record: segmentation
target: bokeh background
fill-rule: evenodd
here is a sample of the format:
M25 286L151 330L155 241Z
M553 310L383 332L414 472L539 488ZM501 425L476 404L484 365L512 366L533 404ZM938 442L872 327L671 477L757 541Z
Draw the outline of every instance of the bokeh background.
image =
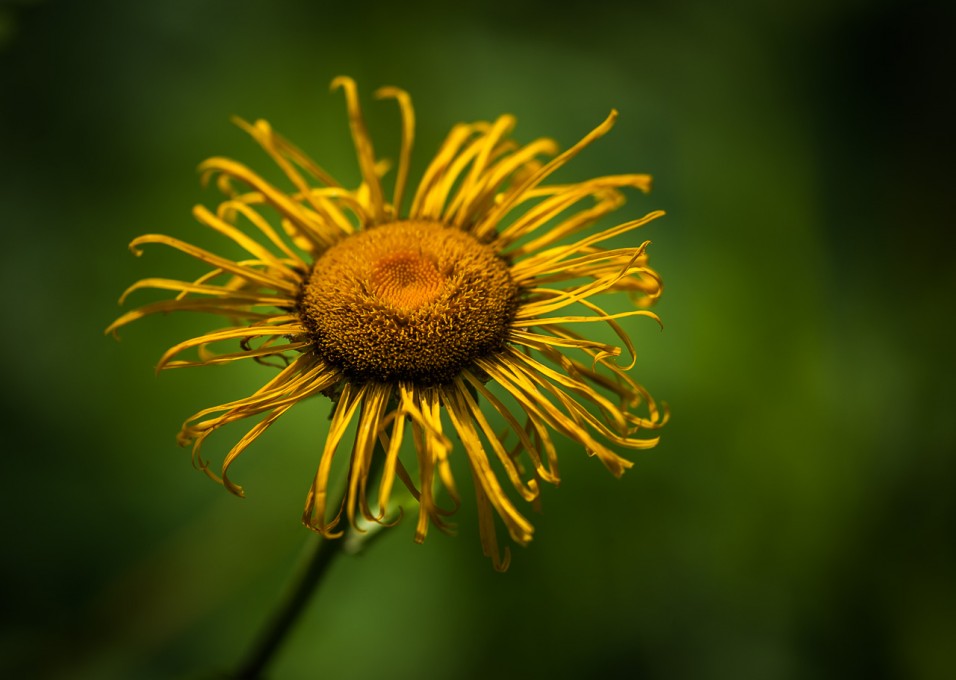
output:
M273 678L956 678L956 440L952 317L956 278L952 248L952 71L946 67L955 14L945 4L883 0L596 2L564 6L518 0L433 5L203 0L158 2L5 0L0 6L0 194L4 361L0 676L20 678L205 678L235 666L301 561L308 534L297 520L327 425L328 404L315 400L293 411L252 448L236 471L249 496L239 501L194 471L173 437L184 416L253 390L266 368L242 365L153 375L152 368L164 347L210 326L198 317L155 319L127 329L119 343L103 336L121 290L136 278L179 271L184 259L156 247L138 260L125 249L130 238L152 230L200 240L189 207L217 196L199 186L194 168L205 157L225 154L264 168L267 160L228 117L265 118L348 182L357 179L340 94L327 91L332 76L346 73L358 79L381 153L395 154L399 132L393 103L373 103L372 89L394 83L414 95L419 123L414 171L420 171L452 123L515 113L522 142L546 134L569 146L617 106L622 116L614 131L575 160L565 177L640 171L655 174L655 193L631 198L622 217L664 208L669 215L643 230L666 284L663 333L644 319L628 324L641 352L635 374L674 411L661 443L619 481L569 445L562 452L563 485L545 490L534 543L516 551L510 572L497 575L480 553L473 509L466 501L455 539L433 532L422 547L412 543L410 521L385 535L363 555L338 561L272 670Z

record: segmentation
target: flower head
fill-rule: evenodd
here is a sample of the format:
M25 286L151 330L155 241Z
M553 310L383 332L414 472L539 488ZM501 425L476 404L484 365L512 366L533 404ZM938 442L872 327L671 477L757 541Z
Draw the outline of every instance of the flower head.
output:
M461 502L449 460L455 454L448 427L458 435L473 478L483 550L500 570L507 567L510 551L500 552L496 535L496 515L516 544L528 544L534 529L511 498L537 499L540 482L558 483L559 475L554 433L575 443L617 475L633 464L617 450L652 448L667 415L628 373L634 364L634 346L616 320L636 315L658 319L648 308L662 293L661 279L648 265L647 242L609 248L601 244L636 230L663 213L657 212L602 230L594 224L624 203L622 188L650 189L650 176L638 174L607 176L576 183L547 184L549 176L613 126L616 112L572 147L560 153L554 141L539 138L522 147L507 136L516 123L512 116L454 127L425 171L407 209L403 208L415 127L411 100L401 89L382 88L376 96L397 101L402 118L402 141L391 198L381 184L388 167L374 152L352 79L337 77L332 86L344 90L362 181L357 189L346 188L263 121L238 122L277 163L290 185L282 189L239 162L216 157L200 165L204 180L214 179L226 197L214 211L197 205L193 216L247 253L234 260L166 235L148 234L131 242L134 254L147 244L164 244L202 262L209 269L193 281L145 278L123 293L149 288L175 292L175 296L130 311L113 322L108 333L155 312L198 311L225 317L228 325L176 344L161 357L158 369L251 360L278 365L278 372L252 395L200 411L183 424L178 441L192 447L194 464L235 494L243 494L228 472L236 458L287 410L308 397L323 394L334 401L329 431L305 505L304 524L331 539L342 535L343 520L386 523L395 481L404 485L419 503L416 540L423 541L430 523L447 530L449 509L439 504L440 487L456 507ZM215 473L201 453L206 436L230 422L262 416L231 449ZM351 423L356 423L344 496L339 507L327 508L331 466ZM627 311L610 314L595 302L599 293L629 292L633 303ZM618 364L623 348L576 331L594 324L606 325L627 351L630 361ZM408 429L416 454L416 480L400 454ZM232 342L229 352L211 349ZM506 493L500 475L515 491Z

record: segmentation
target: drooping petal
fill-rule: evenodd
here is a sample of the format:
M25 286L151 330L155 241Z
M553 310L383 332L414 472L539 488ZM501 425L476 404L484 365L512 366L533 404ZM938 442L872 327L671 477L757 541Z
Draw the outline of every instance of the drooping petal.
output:
M411 154L414 143L415 123L414 109L409 95L403 90L393 87L383 87L376 91L375 96L380 99L387 98L393 98L398 102L402 119L402 138L400 155L393 197L391 219L398 219L400 214L411 160Z
M349 119L353 141L355 146L363 180L369 191L374 223L379 223L385 219L386 213L384 198L376 169L376 160L370 136L369 136L358 99L357 89L354 81L347 77L337 77L333 81L331 86L333 90L341 88L345 94Z
M328 501L328 488L332 462L339 445L349 425L360 406L369 388L367 384L357 388L353 387L351 383L345 382L334 411L317 471L306 498L303 520L304 524L328 539L340 538L343 534L342 530L336 531L342 511L347 500L344 496L341 505L332 519L326 519L326 508Z

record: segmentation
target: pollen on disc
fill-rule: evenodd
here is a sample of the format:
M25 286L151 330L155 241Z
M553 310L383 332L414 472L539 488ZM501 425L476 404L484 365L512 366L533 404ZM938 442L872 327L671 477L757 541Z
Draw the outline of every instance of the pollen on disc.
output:
M438 269L434 259L423 253L406 251L387 255L377 260L372 264L371 285L374 292L382 300L399 308L408 310L415 309L433 300L441 293L445 278Z
M295 309L312 340L312 351L352 380L382 382L411 381L418 385L438 385L451 382L477 359L498 351L505 345L519 299L519 289L510 276L509 265L494 249L465 231L434 222L416 220L388 223L357 231L331 246L317 258Z

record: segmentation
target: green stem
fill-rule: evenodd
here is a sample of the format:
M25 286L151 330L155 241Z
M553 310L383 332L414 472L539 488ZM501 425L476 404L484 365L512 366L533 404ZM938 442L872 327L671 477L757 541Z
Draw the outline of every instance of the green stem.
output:
M232 676L232 680L262 680L264 671L277 652L304 609L336 555L344 551L351 554L368 545L371 536L380 532L362 533L362 540L357 544L348 540L355 533L350 527L342 538L331 540L320 538L311 557L309 562L296 585L281 605L249 655L236 674ZM368 478L369 483L376 481L381 473L386 453L379 444L375 449L371 462ZM345 492L343 483L343 498Z
M341 550L343 539L331 540L320 538L308 564L296 586L282 604L238 672L233 676L234 680L262 680L264 671L302 612L332 561Z

